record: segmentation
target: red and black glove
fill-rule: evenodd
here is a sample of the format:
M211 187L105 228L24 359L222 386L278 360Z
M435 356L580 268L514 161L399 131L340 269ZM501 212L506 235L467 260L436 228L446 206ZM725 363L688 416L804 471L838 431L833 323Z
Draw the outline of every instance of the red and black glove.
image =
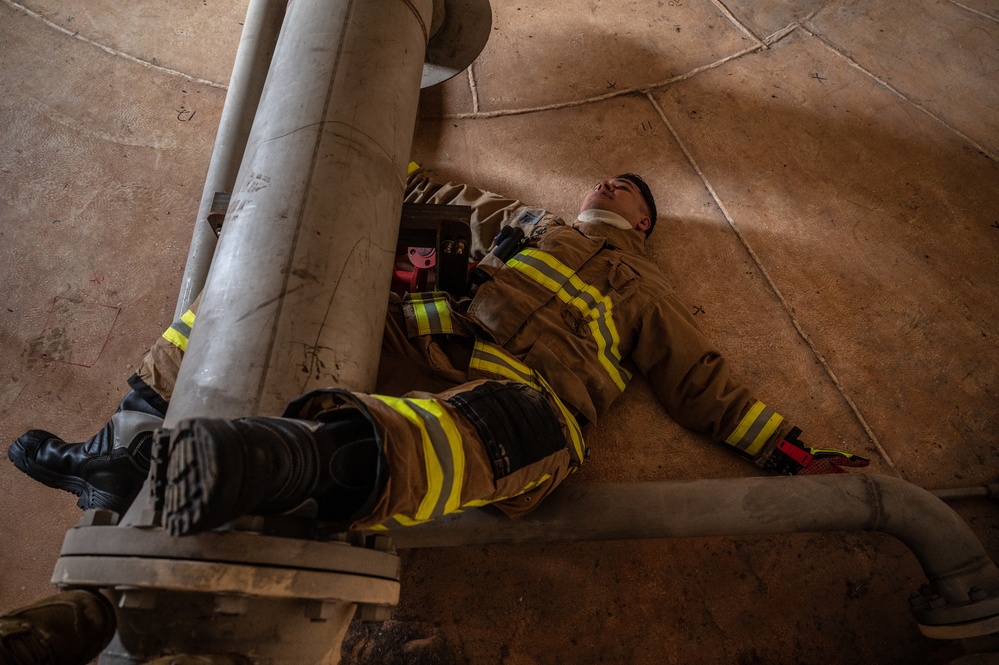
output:
M867 467L870 463L869 459L840 450L811 448L798 438L803 431L794 426L778 443L762 468L774 473L786 475L809 475L846 473L845 467Z

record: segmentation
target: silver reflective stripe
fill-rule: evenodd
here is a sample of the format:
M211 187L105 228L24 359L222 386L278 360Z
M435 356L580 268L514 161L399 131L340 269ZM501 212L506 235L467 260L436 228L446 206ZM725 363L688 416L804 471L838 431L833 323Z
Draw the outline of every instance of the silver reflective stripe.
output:
M426 428L435 451L443 474L443 480L438 500L432 511L432 517L439 517L445 514L445 508L454 486L455 478L455 465L449 440L438 419L435 415L424 409L411 399L404 399L405 403L421 418Z
M557 294L561 300L576 307L590 322L591 331L598 348L598 359L616 385L623 391L631 378L631 373L623 367L619 349L619 339L611 311L611 299L593 286L585 283L569 268L563 264L554 256L540 250L528 249L517 254L508 264ZM540 279L532 273L537 273Z
M778 414L771 408L766 406L763 402L757 401L750 408L732 434L726 439L726 443L752 456L758 453L783 420L783 417Z
M171 324L170 328L176 331L185 337L189 339L192 329L193 328L181 320L178 320Z

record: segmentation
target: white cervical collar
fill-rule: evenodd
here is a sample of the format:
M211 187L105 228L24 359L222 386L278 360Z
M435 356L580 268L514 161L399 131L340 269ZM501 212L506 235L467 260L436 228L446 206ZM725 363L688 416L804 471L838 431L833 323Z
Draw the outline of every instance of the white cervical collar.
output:
M580 222L597 222L606 224L619 229L630 230L634 228L625 218L613 212L600 209L587 209L579 213L577 220Z

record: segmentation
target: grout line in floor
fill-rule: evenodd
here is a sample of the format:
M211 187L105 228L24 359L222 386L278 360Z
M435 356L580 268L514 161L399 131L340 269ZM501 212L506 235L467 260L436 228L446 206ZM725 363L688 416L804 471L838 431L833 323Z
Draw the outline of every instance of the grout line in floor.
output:
M726 6L723 0L712 0L713 3L737 28L753 40L760 46L768 49L768 45L733 14L731 10Z
M982 154L994 161L999 161L999 156L965 134L938 115L896 88L866 68L838 47L816 31L814 27L802 24L801 29L816 39L834 53L842 58L853 67L865 74L886 89L907 102L957 135L967 142Z
M801 24L794 22L775 32L763 39L763 42L767 48L778 42L794 32Z
M478 113L480 109L477 85L474 73L474 61L467 69L467 73L472 102L473 113Z
M122 51L117 50L92 40L76 32L71 31L46 18L40 14L12 0L3 0L4 3L13 9L41 22L50 28L104 51L112 55L123 58L131 62L154 69L172 76L178 76L192 82L225 90L229 89L228 85L205 79L200 78L175 70L157 65Z
M806 344L815 358L822 367L838 391L873 444L882 459L895 476L903 477L877 436L824 357L815 345L798 320L793 310L756 253L741 232L727 208L683 141L652 94L647 92L645 96L651 104L724 216L729 226L745 249L775 295L791 321L799 336Z
M971 12L989 20L999 23L999 17L993 16L976 9L963 4L954 0L948 0L953 4L967 11Z
M618 90L614 92L579 100L575 100L533 107L528 107L517 109L504 109L492 111L467 113L448 114L438 117L442 119L486 119L535 113L581 106L604 101L618 97L640 93L644 94L648 91L668 86L688 79L702 72L716 68L745 55L762 50L765 47L762 43L737 52L719 60L696 68L688 72L655 84Z

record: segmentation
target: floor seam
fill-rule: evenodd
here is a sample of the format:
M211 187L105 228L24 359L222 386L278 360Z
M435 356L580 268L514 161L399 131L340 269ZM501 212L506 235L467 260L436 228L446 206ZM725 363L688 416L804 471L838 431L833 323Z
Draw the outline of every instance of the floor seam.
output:
M982 154L994 161L999 161L999 156L970 137L965 134L938 115L893 86L866 68L820 34L812 27L803 24L799 26L808 34L815 38L833 52L842 58L853 67L865 74L883 87L910 104L960 137L967 142Z
M794 32L801 25L797 22L794 22L762 39L767 48L778 42Z
M478 113L480 109L477 85L473 70L474 62L467 67L467 73L472 102L473 113Z
M224 90L228 90L228 85L190 75L180 71L157 65L122 51L117 50L88 38L79 33L69 30L46 18L42 15L12 0L1 0L8 6L44 24L48 27L113 55L137 64L154 69L172 76L177 76L196 83Z
M767 44L741 21L735 15L725 4L722 0L712 0L713 4L740 30L756 42L760 46L764 48L768 48Z
M978 15L991 21L999 23L999 18L985 13L981 11L963 4L954 0L947 0L957 6L963 9Z
M853 400L849 395L831 367L815 345L798 320L792 308L764 266L760 258L742 234L727 208L668 119L660 106L651 93L645 93L646 97L651 104L722 213L730 227L764 278L792 323L799 336L806 344L852 412L887 466L898 477L904 477L895 466L893 461Z
M655 84L628 88L584 99L517 109L503 109L492 111L465 113L447 114L435 117L441 119L486 119L542 112L582 106L636 93L645 94L650 91L657 90L688 79L702 72L719 67L730 61L751 53L765 49L765 44L760 44L744 49L719 60L696 68L685 73Z

